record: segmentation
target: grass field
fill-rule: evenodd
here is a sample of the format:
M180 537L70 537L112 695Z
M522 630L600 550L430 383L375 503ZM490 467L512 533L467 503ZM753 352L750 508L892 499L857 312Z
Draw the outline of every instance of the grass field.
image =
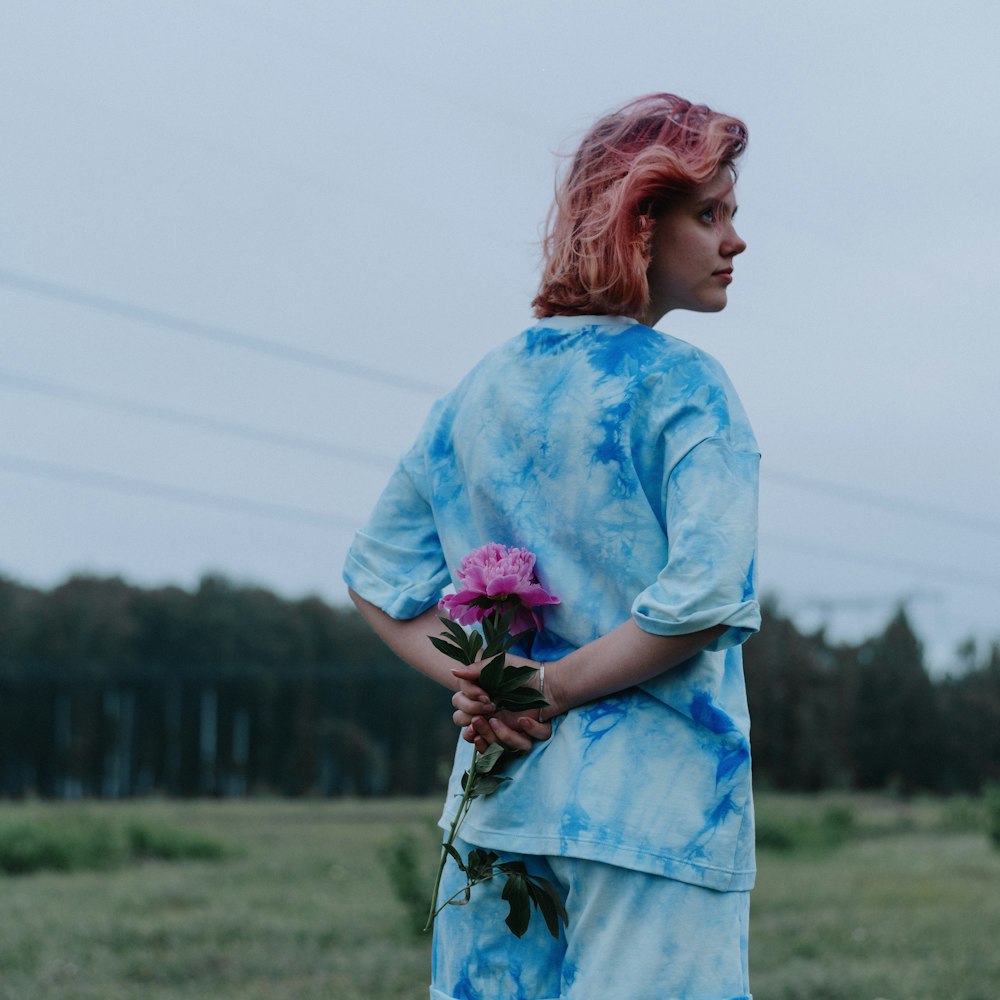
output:
M424 801L257 801L138 802L89 804L0 803L0 832L16 824L105 824L110 830L141 822L146 829L175 829L221 842L228 852L217 860L121 860L109 869L0 876L0 1000L306 1000L424 1000L429 966L427 938L414 933L383 869L388 846L413 838L430 870L434 860L432 821L438 804ZM1000 852L990 847L979 804L850 797L807 799L764 795L757 804L764 841L775 847L761 851L759 885L752 898L751 983L758 1000L1000 1000Z

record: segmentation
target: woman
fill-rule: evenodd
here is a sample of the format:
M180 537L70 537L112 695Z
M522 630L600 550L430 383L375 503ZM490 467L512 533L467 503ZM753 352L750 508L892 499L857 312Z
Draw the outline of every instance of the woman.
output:
M466 741L525 750L501 792L475 802L461 833L469 843L517 857L558 886L571 919L563 939L555 942L537 919L520 941L506 932L499 887L480 885L469 906L443 910L435 930L432 998L720 1000L747 996L748 893L755 877L747 711L739 646L760 624L755 592L757 446L741 405L720 365L699 349L650 329L672 309L714 312L725 307L735 257L746 248L735 228L734 164L746 145L743 123L665 93L638 99L597 122L585 138L559 188L549 225L535 325L488 356L435 407L349 553L344 575L361 612L398 655L453 691L454 719ZM518 717L493 715L474 669L459 672L426 638L440 631L435 606L466 552L491 541L533 550L541 584L562 602L547 609L524 662L546 665L543 690L550 708ZM443 824L449 822L470 750L460 739Z

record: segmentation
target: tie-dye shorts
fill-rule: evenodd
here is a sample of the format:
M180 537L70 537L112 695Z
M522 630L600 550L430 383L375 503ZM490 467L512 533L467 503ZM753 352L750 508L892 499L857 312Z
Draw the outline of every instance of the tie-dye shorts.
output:
M569 925L558 941L550 935L539 911L533 911L530 927L521 939L514 937L504 922L509 907L501 898L501 879L477 885L467 906L447 906L436 919L430 1000L749 1000L747 949L748 943L749 892L721 892L598 862L574 858L504 855L502 860L522 859L529 871L548 879L560 892L569 915ZM465 883L456 865L448 860L439 899L443 901ZM471 845L455 842L464 858Z

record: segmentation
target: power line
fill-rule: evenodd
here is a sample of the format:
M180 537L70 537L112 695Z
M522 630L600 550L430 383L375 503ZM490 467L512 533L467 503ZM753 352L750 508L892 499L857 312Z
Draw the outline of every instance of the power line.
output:
M266 354L313 367L320 367L383 384L425 393L437 394L444 391L443 386L342 360L327 354L288 346L277 342L202 323L121 300L115 299L0 268L0 283L30 293L133 319L239 348ZM292 435L238 425L230 422L94 393L15 373L0 373L0 377L10 384L19 383L20 387L132 412L290 447L336 455L370 464L387 465L391 459L372 456L358 449L349 449ZM765 466L762 473L766 478L802 489L838 497L847 501L924 518L1000 537L1000 522L940 506L922 503L872 490L805 476Z
M241 437L272 445L322 454L355 462L382 467L393 467L395 459L363 450L339 445L311 438L228 421L203 414L191 413L157 405L144 403L121 396L99 393L60 382L8 370L0 369L0 388L6 387L141 416L209 431Z
M984 587L1000 590L1000 578L957 567L949 567L913 560L906 560L820 544L801 539L796 539L764 532L760 539L766 543L836 559L909 574L918 573L925 577L930 572L936 580L947 581L957 585L980 589Z
M279 342L200 322L123 300L52 282L0 267L0 283L20 291L161 327L202 339L316 368L321 368L406 390L437 395L444 391L443 386L425 380L383 371L367 366L344 360L325 353L286 345Z
M440 392L442 387L348 362L317 352L309 351L191 320L0 268L0 282L16 289L157 325L203 338L313 366L323 367L356 377L424 392ZM378 466L391 466L393 459L309 438L231 422L201 414L194 414L91 391L29 375L0 371L0 381L20 389L111 408L220 433L235 435L279 446L316 452ZM921 503L871 490L764 467L765 477L795 487L896 513L904 512L936 522L942 522L993 535L1000 535L1000 523L949 508ZM812 550L835 556L840 552L812 545ZM161 490L176 489L165 485L146 484ZM889 561L880 558L875 564L885 566ZM107 477L137 483L124 477ZM873 561L858 554L860 561ZM911 569L919 564L905 563Z
M814 609L822 613L829 613L839 611L867 611L879 606L907 604L919 602L932 603L939 602L946 598L942 591L911 590L903 593L889 593L853 595L849 597L821 596L795 598L781 597L782 606L790 606L796 609Z
M29 374L0 369L0 386L124 412L212 432L236 436L278 447L310 452L377 467L390 468L395 465L395 458L308 437L225 420L204 414L194 413L142 402L121 396L101 393ZM896 513L901 510L938 523L945 523L992 535L1000 534L1000 523L972 516L957 510L918 503L880 492L785 472L766 467L763 474L768 478L785 482L796 487Z
M69 483L131 495L184 503L189 505L233 511L334 528L356 528L360 521L344 516L324 513L286 505L253 500L205 491L185 489L133 477L120 476L89 469L29 459L0 452L0 467L26 476ZM805 540L765 534L761 538L768 543L837 559L907 573L934 574L936 579L970 587L1000 589L1000 578L960 569L916 561L902 560L812 543Z
M977 517L957 510L894 496L877 491L791 473L767 467L762 473L766 477L798 488L826 494L859 504L876 507L898 513L903 512L935 522L946 521L950 524L993 535L1000 535L1000 521Z
M186 489L133 477L110 474L90 469L28 459L0 452L0 467L34 478L85 486L128 495L172 501L197 506L275 518L302 524L311 524L328 528L357 528L360 521L344 516L324 513L282 504L254 500L206 491Z

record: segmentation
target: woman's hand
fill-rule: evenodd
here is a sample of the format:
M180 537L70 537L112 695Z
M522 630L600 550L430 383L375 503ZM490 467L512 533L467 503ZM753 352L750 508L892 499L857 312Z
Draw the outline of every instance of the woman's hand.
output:
M482 669L482 663L477 663L470 666L452 669L453 676L458 680L459 688L452 698L453 712L453 722L460 727L468 727L476 717L493 715L494 707L487 693L475 683Z
M463 738L472 743L481 754L492 744L497 743L509 750L528 751L538 742L549 739L552 733L551 722L538 722L539 709L535 709L528 712L500 712L489 717L477 716L463 732Z
M497 713L487 693L475 683L481 670L480 663L468 667L453 669L452 673L459 680L460 688L452 698L454 723L463 729L463 738L474 745L479 752L483 752L490 744L499 743L506 749L527 751L538 741L548 739L552 733L551 723L538 721L539 709L522 712L505 711ZM526 665L539 669L540 664L530 661L524 661Z
M476 684L483 666L481 661L466 667L454 668L450 671L460 686L451 699L454 710L453 721L459 727L468 727L476 717L493 715L495 708L487 692ZM529 666L537 671L542 665L534 661L519 658L517 665Z

